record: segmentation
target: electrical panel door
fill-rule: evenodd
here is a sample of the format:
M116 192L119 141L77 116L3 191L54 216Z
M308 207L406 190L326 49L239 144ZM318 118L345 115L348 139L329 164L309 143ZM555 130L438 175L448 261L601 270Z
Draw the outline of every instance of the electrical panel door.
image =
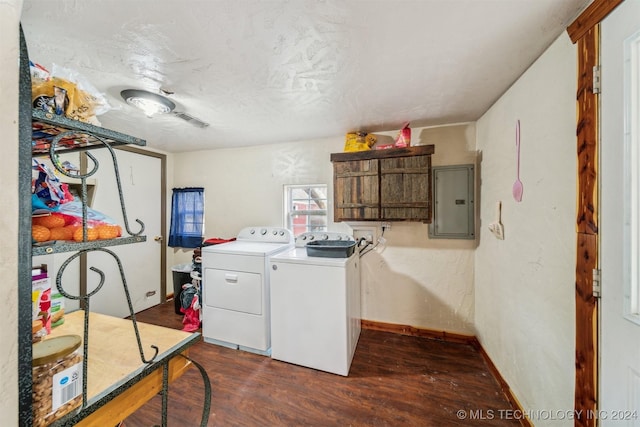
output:
M474 179L475 167L471 164L459 165L433 167L433 190L434 204L433 221L429 227L429 238L455 239L475 239L475 209L474 196L475 192Z

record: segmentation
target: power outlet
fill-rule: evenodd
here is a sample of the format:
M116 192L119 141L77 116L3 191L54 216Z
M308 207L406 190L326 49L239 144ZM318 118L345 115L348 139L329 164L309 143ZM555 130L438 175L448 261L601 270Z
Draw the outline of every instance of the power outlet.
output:
M373 227L359 227L353 229L353 236L356 241L358 241L362 238L365 238L368 242L374 244L376 237L376 229Z

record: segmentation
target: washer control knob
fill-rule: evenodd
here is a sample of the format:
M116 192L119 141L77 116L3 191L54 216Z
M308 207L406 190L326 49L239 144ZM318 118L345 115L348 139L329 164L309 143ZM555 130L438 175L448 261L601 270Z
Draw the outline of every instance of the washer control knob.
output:
M299 239L303 240L303 241L307 239L307 236L305 235L303 235L299 237Z
M279 269L278 268L277 265L273 264L275 265L272 265L272 269L275 270Z
M255 229L251 229L250 232L251 235L255 234Z
M272 234L275 236L276 236L278 232L276 231L278 230L273 230Z
M309 240L314 240L315 236L314 235L310 235L309 238Z
M337 240L340 240L338 241L342 240L342 236L340 235L339 235L337 236Z
M261 229L261 235L266 235L267 231L267 229Z
M284 230L281 230L279 233L280 236L284 236L285 234Z
M325 233L322 237L323 240L328 240L329 238L330 237L326 234Z

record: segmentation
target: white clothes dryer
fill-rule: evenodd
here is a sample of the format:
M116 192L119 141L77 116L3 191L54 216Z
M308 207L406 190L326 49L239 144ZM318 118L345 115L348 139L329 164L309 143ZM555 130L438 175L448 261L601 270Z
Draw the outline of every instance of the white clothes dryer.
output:
M290 231L284 228L264 227L248 227L241 230L235 241L202 248L202 334L205 342L265 355L269 355L271 346L270 323L270 280L269 259L273 255L293 247L295 241Z
M320 240L354 240L350 235L339 233L327 233L309 232L296 237L296 247L270 257L271 273L271 329L272 347L271 358L344 376L348 375L361 330L360 261L357 249L349 258L331 258L308 256L305 245L309 242Z

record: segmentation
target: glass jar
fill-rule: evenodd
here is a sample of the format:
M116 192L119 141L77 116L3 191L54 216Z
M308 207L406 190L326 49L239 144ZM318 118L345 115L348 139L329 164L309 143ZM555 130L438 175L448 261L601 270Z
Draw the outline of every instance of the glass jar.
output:
M32 366L33 384L32 393L33 423L34 427L46 426L81 406L82 402L82 365L83 357L80 346L82 341L81 337L77 335L66 335L47 339L33 344L33 357Z

